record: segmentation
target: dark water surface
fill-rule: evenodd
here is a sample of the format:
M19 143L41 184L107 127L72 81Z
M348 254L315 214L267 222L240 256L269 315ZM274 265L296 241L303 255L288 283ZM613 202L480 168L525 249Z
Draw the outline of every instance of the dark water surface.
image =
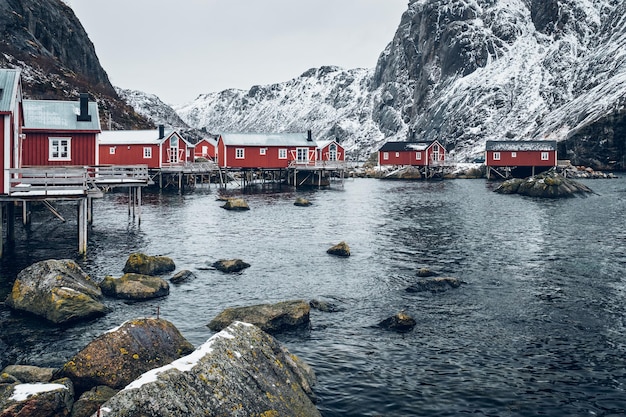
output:
M128 216L125 193L113 193L95 203L95 219L86 259L75 257L75 206L64 207L70 224L63 224L46 211L36 211L28 234L19 223L16 252L1 263L0 298L5 299L17 271L36 261L51 258L74 258L97 281L108 275L119 276L129 253L136 251L173 257L178 269L192 269L197 279L171 288L170 296L160 300L134 303L106 300L113 312L95 321L64 327L51 326L0 307L0 349L3 365L14 362L57 367L98 335L130 318L155 315L157 307L197 347L213 334L205 325L226 307L299 299L325 299L346 309L336 313L311 312L312 328L307 333L277 336L281 342L311 365L317 373L318 406L324 416L623 416L626 412L626 179L585 181L597 194L589 197L550 201L495 194L483 179L412 183L359 179L325 190L246 195L249 212L229 212L220 208L215 188L201 188L186 194L146 194L140 226ZM441 294L405 292L422 266L467 281L467 286ZM418 322L414 330L403 335L378 329L376 323L404 309ZM221 258L241 258L253 266L237 276L200 268ZM351 246L352 257L345 259L328 256L325 250L343 239ZM293 206L296 195L309 198L314 204L307 208Z

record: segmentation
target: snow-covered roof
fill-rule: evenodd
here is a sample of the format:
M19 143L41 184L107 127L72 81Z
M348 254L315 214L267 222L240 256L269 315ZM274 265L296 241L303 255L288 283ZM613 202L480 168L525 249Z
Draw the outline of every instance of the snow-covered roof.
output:
M321 149L325 148L327 146L332 143L337 143L338 146L340 146L337 142L336 140L323 140L321 141L316 141L317 145L318 148Z
M555 140L545 141L538 140L530 141L496 141L488 140L486 143L486 150L489 151L557 151L557 143Z
M79 121L77 117L80 113L80 101L43 100L23 100L24 118L24 129L64 130L93 131L101 131L97 102L88 102L88 114L92 118L87 121Z
M194 146L187 141L180 133L174 130L166 131L161 139L159 136L159 130L130 130L108 131L102 131L100 135L100 145L144 145L153 144L158 145L175 134L192 147Z
M386 142L378 151L388 152L412 151L421 151L425 150L435 142L433 141L429 141L411 142L402 141L398 142Z
M15 103L14 102L16 95L20 77L20 70L14 69L0 69L0 112L10 112L13 108Z
M229 146L237 145L242 146L311 146L317 146L316 141L308 141L308 133L275 133L271 134L243 133L225 133L220 135L224 143Z

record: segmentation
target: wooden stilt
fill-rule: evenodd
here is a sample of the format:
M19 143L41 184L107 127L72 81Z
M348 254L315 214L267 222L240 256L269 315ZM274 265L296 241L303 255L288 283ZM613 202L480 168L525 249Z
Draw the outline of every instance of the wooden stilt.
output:
M137 187L137 191L138 209L138 225L142 224L141 223L141 215L142 197L142 192L141 187Z
M4 254L4 244L3 231L4 219L3 219L5 211L5 205L4 203L0 203L0 258L2 258Z
M12 245L15 241L15 202L10 202L7 206L6 220L7 222L7 244Z
M22 219L23 225L27 225L29 222L30 221L28 209L28 202L26 201L22 201Z
M78 250L80 254L86 254L87 250L87 231L88 227L87 216L87 198L82 198L79 200L78 217L78 222L77 220L78 228Z

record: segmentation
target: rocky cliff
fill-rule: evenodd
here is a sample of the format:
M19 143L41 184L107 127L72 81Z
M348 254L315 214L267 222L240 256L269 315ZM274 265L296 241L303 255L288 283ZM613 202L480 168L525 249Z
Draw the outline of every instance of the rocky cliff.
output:
M77 99L79 93L88 92L99 104L103 127L124 128L146 128L153 127L153 123L136 113L133 108L120 98L111 84L106 73L100 64L93 45L84 29L70 7L60 0L1 0L0 5L0 67L22 69L23 90L25 98L38 99Z

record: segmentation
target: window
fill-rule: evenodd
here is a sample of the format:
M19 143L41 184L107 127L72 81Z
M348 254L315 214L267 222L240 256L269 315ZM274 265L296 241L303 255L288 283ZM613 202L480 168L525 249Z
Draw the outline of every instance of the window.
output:
M515 152L511 152L511 156L512 158L516 158L517 157L517 153Z
M542 152L541 155L541 159L542 161L546 161L549 160L549 152Z
M151 159L152 157L152 148L150 147L144 147L143 150L143 155L144 159Z
M71 161L71 138L49 138L49 160L51 161L55 160L62 161Z
M116 147L110 147L109 149L109 153L112 155L116 153Z
M278 154L278 158L281 159L287 159L287 149L281 148L283 149L279 149Z
M389 155L388 152L384 152L383 155L383 160L387 160L389 159Z
M236 148L235 157L237 159L244 159L245 157L245 149L243 148Z
M395 156L397 159L400 155L400 153L398 152L397 153L396 151Z
M203 156L207 156L208 154L208 146L202 146L202 154Z
M266 155L266 148L260 148L260 155Z
M421 160L422 158L422 156L421 152L416 152L416 160Z
M500 152L494 152L493 155L493 159L496 160L500 160Z

